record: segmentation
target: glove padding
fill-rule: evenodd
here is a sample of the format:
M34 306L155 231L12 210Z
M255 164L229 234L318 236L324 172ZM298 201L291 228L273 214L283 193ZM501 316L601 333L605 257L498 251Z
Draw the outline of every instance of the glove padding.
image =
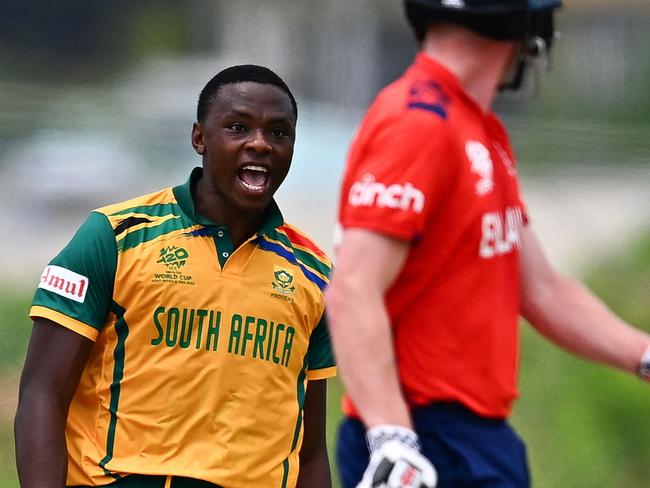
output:
M369 464L357 488L434 488L437 483L437 473L432 463L419 452L417 436L414 432L402 427L392 426L375 426L368 433L368 440L371 447L371 455ZM378 444L377 439L381 439Z

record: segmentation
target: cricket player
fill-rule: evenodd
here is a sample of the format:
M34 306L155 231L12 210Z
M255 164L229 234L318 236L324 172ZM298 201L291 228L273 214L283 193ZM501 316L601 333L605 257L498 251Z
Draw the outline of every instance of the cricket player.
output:
M326 379L336 373L325 318L323 293L332 266L327 256L301 231L285 222L273 196L289 171L294 148L297 108L292 92L274 72L256 65L228 67L209 81L201 93L190 142L202 161L183 184L93 211L67 246L51 261L42 274L30 312L34 325L20 386L20 399L15 421L17 464L22 488L98 487L141 488L278 488L332 488L325 441Z
M553 17L560 0L405 0L406 13L420 46L416 59L401 77L381 91L368 111L352 144L342 184L339 219L342 233L336 256L336 269L326 297L333 344L347 393L337 449L339 471L344 487L459 487L526 488L530 483L524 444L506 421L517 396L518 320L522 315L546 338L574 354L650 379L650 336L622 321L581 284L558 273L547 260L534 232L534 222L520 193L516 163L507 132L490 109L500 87L518 88L529 69L549 55L554 36Z

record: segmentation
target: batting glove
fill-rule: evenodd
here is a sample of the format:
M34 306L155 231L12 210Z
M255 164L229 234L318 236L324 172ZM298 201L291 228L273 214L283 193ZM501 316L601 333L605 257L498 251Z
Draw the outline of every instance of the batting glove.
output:
M434 488L437 483L437 473L432 463L421 454L418 437L416 433L405 427L393 425L378 425L369 429L366 435L371 456L368 466L357 488Z

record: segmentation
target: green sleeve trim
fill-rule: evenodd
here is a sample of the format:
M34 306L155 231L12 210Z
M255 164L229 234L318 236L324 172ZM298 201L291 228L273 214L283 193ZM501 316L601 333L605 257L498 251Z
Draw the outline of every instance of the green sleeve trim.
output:
M308 370L314 370L328 368L335 366L335 361L332 349L326 315L324 312L321 319L311 335L307 355Z
M37 288L31 305L49 308L61 314L88 325L100 331L104 324L108 315L112 298L117 265L117 249L112 227L106 216L98 212L92 212L67 245L49 264L63 268L88 278L88 288L83 302L74 301L65 296L43 288Z

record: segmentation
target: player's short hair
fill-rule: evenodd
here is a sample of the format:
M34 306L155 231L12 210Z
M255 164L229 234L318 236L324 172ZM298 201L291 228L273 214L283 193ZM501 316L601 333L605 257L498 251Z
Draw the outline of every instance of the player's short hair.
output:
M197 122L203 122L208 112L210 104L217 95L220 88L225 85L246 82L252 82L272 85L277 87L286 93L290 100L293 110L294 120L297 120L298 111L296 101L291 91L284 81L275 73L268 68L256 65L247 64L233 66L225 69L216 74L213 78L209 80L201 92L198 100L197 111Z

